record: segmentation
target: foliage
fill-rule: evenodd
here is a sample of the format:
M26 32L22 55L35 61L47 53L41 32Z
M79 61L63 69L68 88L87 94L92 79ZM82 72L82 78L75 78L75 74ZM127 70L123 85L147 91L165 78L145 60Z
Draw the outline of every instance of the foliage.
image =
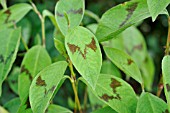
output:
M0 87L0 113L71 113L75 112L84 113L136 113L170 113L170 58L169 54L170 48L170 18L168 14L167 6L170 4L170 0L161 1L157 0L133 0L124 2L116 1L117 4L104 12L100 13L101 6L93 4L96 14L92 12L88 6L85 10L85 0L60 0L56 2L52 1L47 1L42 4L35 4L30 0L23 3L17 3L24 1L19 0L8 2L5 0L0 0L1 7L0 12ZM157 67L154 63L153 56L149 50L148 38L146 41L145 34L138 28L143 25L142 21L146 21L150 16L154 22L160 14L164 14L165 20L169 21L165 24L169 27L164 57L162 61L162 75L159 80L159 84L154 82L154 78ZM155 91L153 84L158 87ZM165 98L161 98L161 94L165 95ZM49 8L53 5L53 9ZM164 94L162 91L164 86Z

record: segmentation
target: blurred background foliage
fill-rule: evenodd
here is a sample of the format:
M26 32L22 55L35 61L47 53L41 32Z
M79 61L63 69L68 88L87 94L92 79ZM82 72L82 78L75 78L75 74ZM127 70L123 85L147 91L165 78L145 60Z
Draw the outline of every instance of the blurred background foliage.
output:
M138 25L138 29L141 31L145 38L146 43L149 53L153 59L154 60L155 68L154 81L151 92L155 94L156 94L157 88L161 74L161 61L164 55L164 47L166 43L167 34L168 28L168 24L166 16L162 15L160 15L154 23L152 22L151 18L149 18L145 20ZM21 62L23 58L23 55L25 51L26 51L21 41L18 55L13 67L14 67L10 73L9 77L8 78L3 85L3 93L1 98L0 99L0 105L8 107L12 105L12 104L8 105L10 103L6 103L16 97L18 97L17 92L17 77L20 69L15 67L20 67ZM22 26L22 34L25 40L29 47L31 47L36 44L41 44L41 24L37 15L32 11L31 11L16 25L18 26ZM74 107L74 96L70 82L67 79L65 83L64 83L54 99L53 103L64 106L68 108L73 109ZM87 9L93 12L101 17L104 12L110 8L116 5L124 2L128 0L85 0L86 8ZM53 38L54 27L51 22L47 17L45 22L46 40L46 48L49 53L51 57L53 62L61 60L65 59L58 53L58 52L54 46L54 42ZM33 1L36 5L37 6L39 11L41 12L45 9L47 9L53 13L54 15L54 11L57 0L33 0ZM79 87L79 97L82 104L84 103L84 99L87 92L86 88L84 84L80 82ZM85 16L82 23L83 27L93 23L96 23L96 21L86 16ZM8 7L14 4L24 2L28 2L28 0L7 0ZM131 82L130 81L131 84L134 88L137 93L140 93L140 89L138 89L139 84ZM88 108L89 104L87 104L87 111L96 108L101 106L99 105L94 105L93 108ZM165 99L164 97L164 93L162 93L161 98ZM170 7L168 7L168 11L170 11ZM89 99L87 99L87 103L89 103ZM11 84L13 84L12 87L14 88L11 88ZM69 71L65 73L69 74ZM13 103L14 106L16 104L14 103Z

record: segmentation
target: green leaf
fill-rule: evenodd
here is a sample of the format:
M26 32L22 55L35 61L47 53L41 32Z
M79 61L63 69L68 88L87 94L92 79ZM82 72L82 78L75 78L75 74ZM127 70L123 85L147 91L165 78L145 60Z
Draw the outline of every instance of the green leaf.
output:
M144 83L145 86L147 90L151 91L152 89L152 87L154 79L155 69L153 60L150 55L147 55L147 56L144 61L141 67L141 72Z
M105 60L104 62L103 60L101 71L102 74L108 74L116 76L120 78L121 78L121 73L117 67L111 62L109 60Z
M0 30L0 41L1 39L0 44L0 95L1 97L2 84L3 82L6 78L16 58L17 53L19 45L20 38L21 34L21 29L19 28L14 30L12 29L8 29Z
M18 67L14 67L14 68L11 73L7 79L10 87L14 93L18 94L18 76L20 73L20 68Z
M20 99L19 98L15 98L11 100L4 105L4 109L5 108L11 113L17 113L17 111L20 105ZM1 112L0 111L0 113L1 113ZM2 113L3 113L3 112L2 111Z
M52 104L51 106L50 104L47 110L47 113L74 113L72 111L68 110L68 109L61 106L56 105Z
M85 27L95 34L98 26L98 24L94 24L96 23L88 25Z
M42 46L38 45L36 46L35 46L30 49L29 50L25 55L21 65L21 74L19 76L19 93L21 101L29 96L28 95L28 94L31 83L33 79L40 71L46 67L51 64L51 60L50 57L47 52Z
M105 41L115 37L116 35L120 33L124 30L132 25L145 19L149 17L150 15L147 4L147 1L145 0L134 0L127 2L123 4L118 5L110 9L105 13L104 14L101 19L99 23L99 25L96 32L96 36L100 42L103 41Z
M55 46L59 53L65 57L66 59L68 55L67 56L66 49L64 43L64 39L65 41L64 37L58 29L56 28L54 31L54 42Z
M69 56L73 64L77 70L82 76L91 86L94 89L96 85L97 79L99 75L102 63L102 56L98 41L97 40L93 33L92 33L88 30L85 28L79 26L70 31L66 37L65 42L65 46Z
M140 97L138 102L137 107L136 113L169 113L167 109L167 106L165 102L159 98L155 96L150 93L145 93L144 91Z
M0 25L7 24L9 25L7 26L10 26L14 24L15 23L16 23L22 19L32 8L29 4L23 3L18 3L20 4L16 4L10 7L6 10L2 10L4 11L0 14L0 18L1 22L0 20Z
M133 27L130 27L123 32L122 33L123 41L126 52L132 57L139 67L140 67L144 66L142 64L144 61L147 55L147 51L146 44L144 38L142 34L136 27L132 26Z
M105 107L100 109L99 109L91 113L118 113L110 107L108 106Z
M169 56L165 56L162 61L162 68L163 78L164 90L168 105L170 111L170 68L169 70L170 64L170 56L168 55Z
M96 94L95 96L95 92L89 87L88 86L87 90L90 103L91 106L93 110L96 109L100 108L105 105L105 103L99 99L99 98Z
M98 79L97 82L97 84L95 90L96 94L109 106L117 112L120 113L134 113L136 109L137 103L137 98L135 93L130 85L121 79L112 75L101 74Z
M43 13L43 18L49 17L51 21L56 28L58 28L57 21L56 23L55 17L50 11L46 10L44 10Z
M137 65L134 61L129 55L122 51L117 49L106 47L104 47L104 50L108 58L120 69L126 74L130 76L140 83L141 84L143 83L140 71Z
M18 113L33 113L30 107L30 105L29 98L23 98L25 99L21 101L21 104L17 112Z
M124 51L125 51L124 42L123 38L123 34L121 33L114 38L104 42L102 42L102 45L105 46L117 49Z
M62 79L67 66L67 63L65 61L62 61L55 63L49 66L44 69L39 73L38 74L34 79L31 85L29 93L30 99L30 104L32 109L34 113L44 113L48 106L55 90L59 84L61 80Z
M152 21L155 21L157 17L162 11L166 9L166 7L170 4L170 0L162 0L164 1L160 0L147 0L147 4L148 4L149 11L152 17Z
M79 25L81 22L84 15L85 5L84 0L59 0L56 5L55 10L55 16L58 26L60 30L64 36L67 34L68 30L73 28Z

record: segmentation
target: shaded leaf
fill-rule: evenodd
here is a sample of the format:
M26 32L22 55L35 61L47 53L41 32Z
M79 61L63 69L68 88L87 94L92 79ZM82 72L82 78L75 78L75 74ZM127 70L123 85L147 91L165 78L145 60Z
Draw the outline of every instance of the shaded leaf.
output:
M21 101L25 98L28 98L28 94L31 83L33 79L36 75L37 74L43 69L47 66L51 64L51 60L50 57L47 52L42 46L38 45L36 46L35 46L30 49L29 50L25 55L21 65L21 74L19 76L19 93Z
M30 99L30 101L31 107L34 113L44 113L48 106L55 90L59 84L61 80L62 79L67 66L67 63L64 61L59 61L61 62L57 62L49 66L44 69L39 73L38 74L34 79L31 85L29 93Z
M140 83L141 84L143 83L140 71L138 67L131 57L129 55L122 51L117 49L106 47L104 47L104 50L108 58L120 69L126 74L130 76Z
M18 94L18 77L20 73L20 68L18 67L14 67L14 68L8 78L9 79L7 79L10 87L14 93Z
M151 91L152 90L152 86L154 79L155 69L153 60L149 54L145 59L141 67L141 72L144 83L145 86L147 90Z
M96 32L96 36L100 42L103 41L105 41L115 37L116 35L120 33L124 30L132 25L145 19L146 17L147 19L150 15L147 4L147 1L145 0L135 0L127 2L126 2L122 4L116 6L110 9L105 13L103 15L99 23L99 25Z
M162 0L164 1L160 0L147 0L148 8L150 13L152 17L152 21L155 21L157 17L162 11L166 9L166 7L170 4L170 0Z
M140 97L138 102L137 107L136 113L168 113L167 106L165 102L159 98L155 96L150 93L145 93L144 91Z
M170 68L169 70L170 64L170 56L168 55L169 56L165 56L162 61L162 68L163 78L164 90L165 94L169 109L170 111Z
M0 97L1 95L1 90L3 81L5 80L8 74L11 69L12 65L14 62L16 58L17 53L19 45L20 38L21 34L21 29L20 28L13 30L14 29L10 29L0 30L0 41L1 39L0 44Z
M17 111L20 105L20 99L19 98L15 98L7 102L4 106L4 108L5 108L11 113L17 113ZM1 112L0 111L0 113L1 113ZM3 112L2 111L2 113L3 113Z
M102 63L102 56L98 41L97 40L94 34L93 34L88 30L85 28L81 27L77 27L70 32L68 34L66 37L65 42L65 46L69 56L73 64L78 71L86 81L90 84L92 88L95 88L96 82L99 75Z
M112 75L101 74L98 79L97 84L95 90L96 93L100 98L102 100L113 109L117 112L120 113L134 113L136 109L137 103L137 98L135 93L131 86L127 83L121 79Z
M55 16L58 26L60 30L64 36L67 34L68 30L73 28L79 25L82 20L84 14L85 6L84 0L61 0L57 2L55 9Z

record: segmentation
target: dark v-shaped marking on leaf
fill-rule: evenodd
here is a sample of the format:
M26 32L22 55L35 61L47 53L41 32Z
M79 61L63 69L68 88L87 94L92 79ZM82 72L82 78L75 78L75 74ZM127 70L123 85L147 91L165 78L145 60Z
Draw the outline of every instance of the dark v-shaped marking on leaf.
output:
M86 59L87 49L88 48L92 49L95 53L96 52L97 46L96 47L96 43L93 36L92 39L90 43L85 45L85 48L83 52L79 49L81 48L76 45L68 43L67 44L69 48L73 55L77 50L78 50L84 59Z
M81 8L77 9L78 10L74 9L71 9L65 13L69 14L82 14L83 13L83 9ZM60 17L64 17L64 13L59 13L57 10L56 15Z
M129 55L130 55L136 50L142 51L141 50L143 49L143 45L141 44L137 45L135 45L131 50L130 52L126 47L126 50Z
M139 2L136 2L132 4L127 7L126 9L128 12L128 13L125 19L120 25L119 27L120 27L124 26L129 19L130 19L133 14L133 13L137 7L138 3Z
M46 84L44 79L43 81L40 75L36 80L36 85L39 86L46 86L48 84Z
M113 96L110 96L107 94L106 93L101 96L100 98L106 101L107 103L109 100L116 99L121 100L121 98L119 94L117 93L116 88L122 86L120 82L113 78L111 78L111 82L110 87L112 88L113 92L114 95L115 93L115 96L111 95Z

